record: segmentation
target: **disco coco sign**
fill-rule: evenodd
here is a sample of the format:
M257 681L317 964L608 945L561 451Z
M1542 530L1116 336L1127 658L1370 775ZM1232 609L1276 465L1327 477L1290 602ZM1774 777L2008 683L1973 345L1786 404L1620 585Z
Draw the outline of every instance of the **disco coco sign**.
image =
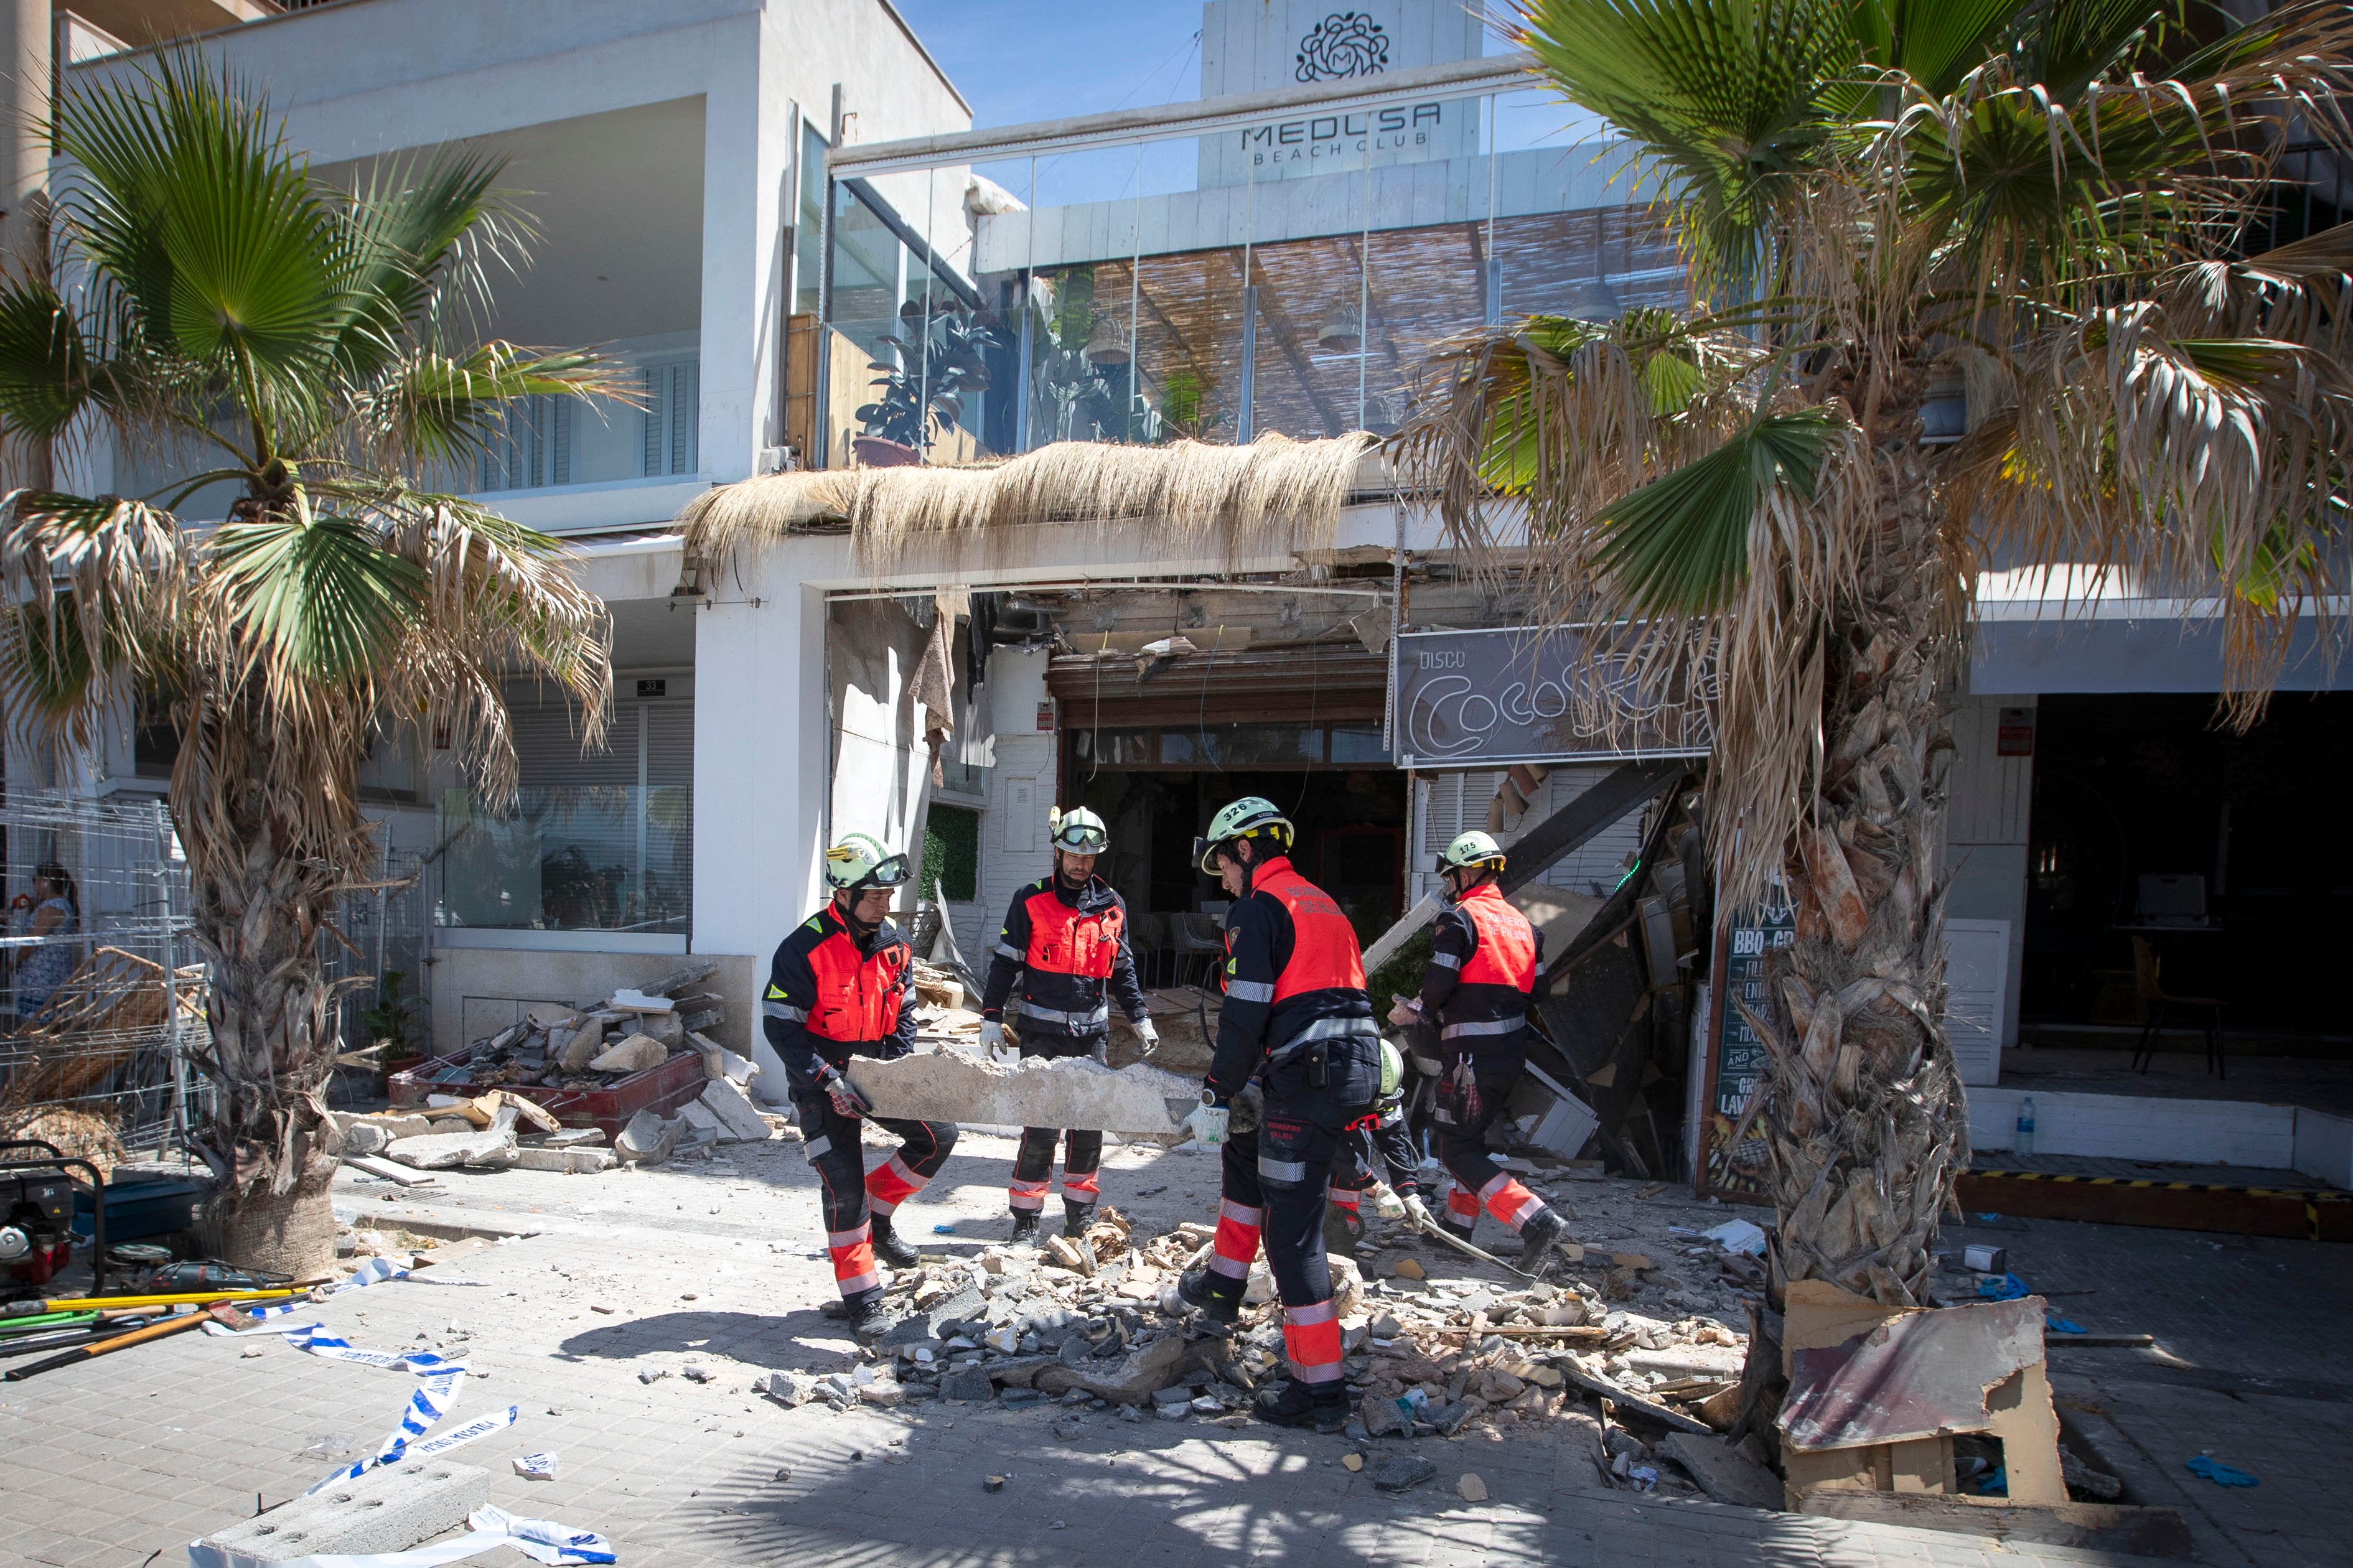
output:
M1626 663L1591 658L1577 628L1555 626L1402 634L1397 640L1393 672L1398 764L1419 768L1494 767L1519 763L1706 754L1711 742L1704 704L1656 689Z

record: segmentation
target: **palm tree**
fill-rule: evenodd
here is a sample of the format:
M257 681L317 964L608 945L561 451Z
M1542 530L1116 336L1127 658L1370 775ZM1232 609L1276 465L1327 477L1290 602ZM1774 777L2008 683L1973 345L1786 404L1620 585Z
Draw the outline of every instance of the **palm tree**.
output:
M1525 0L1503 25L1551 89L1614 125L1643 161L1697 279L1691 307L1597 321L1537 316L1451 343L1402 451L1461 541L1535 581L1557 617L1587 626L1593 668L1708 695L1715 733L1708 830L1732 910L1778 883L1795 904L1796 937L1754 1022L1773 1058L1757 1099L1778 1217L1773 1280L1823 1279L1889 1304L1926 1302L1933 1238L1969 1148L1946 1033L1941 837L1949 710L1964 670L1972 585L1981 569L2079 563L2209 605L2227 634L2226 706L2242 724L2258 716L2298 621L2345 591L2347 452L2352 449L2353 227L2244 255L2296 158L2342 153L2353 8L2298 3L2246 25L2170 0ZM1946 387L1967 394L1966 434L1939 442L1922 416Z
M391 163L347 191L314 178L259 94L186 53L59 100L47 132L71 168L57 196L47 268L0 279L0 434L71 449L111 436L118 451L196 456L195 473L146 498L13 490L0 514L0 704L12 729L58 756L89 752L142 690L167 702L179 743L168 795L189 868L194 940L210 966L209 1041L197 1058L214 1094L196 1147L218 1179L206 1213L214 1245L233 1261L311 1274L332 1256L322 1089L332 1064L338 987L322 972L340 896L370 879L375 830L361 815L356 772L375 735L440 731L493 795L512 791L516 773L500 682L518 674L553 680L599 730L609 688L607 622L600 603L575 582L554 542L418 480L460 468L498 435L508 399L616 392L613 373L594 356L470 341L463 329L487 304L487 265L514 257L524 226L494 185L500 161L463 152ZM205 489L232 496L217 521L181 518L176 511Z

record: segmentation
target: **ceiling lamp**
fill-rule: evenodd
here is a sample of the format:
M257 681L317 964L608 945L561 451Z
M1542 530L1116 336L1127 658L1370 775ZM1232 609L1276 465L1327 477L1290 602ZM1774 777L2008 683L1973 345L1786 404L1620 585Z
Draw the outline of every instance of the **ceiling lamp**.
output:
M1125 328L1114 317L1104 315L1096 317L1083 351L1086 360L1096 366L1115 366L1128 364L1132 356L1131 346Z
M1317 331L1316 340L1319 349L1334 353L1355 353L1361 348L1363 342L1361 317L1356 301L1348 300L1335 303L1326 310Z

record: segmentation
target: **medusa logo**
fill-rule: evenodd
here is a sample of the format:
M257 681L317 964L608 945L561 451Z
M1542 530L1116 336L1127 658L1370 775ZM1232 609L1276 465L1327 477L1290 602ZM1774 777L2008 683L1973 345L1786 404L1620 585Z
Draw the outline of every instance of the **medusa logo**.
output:
M1301 40L1294 79L1303 83L1339 79L1384 72L1388 64L1389 44L1382 27L1364 13L1348 12L1329 15Z

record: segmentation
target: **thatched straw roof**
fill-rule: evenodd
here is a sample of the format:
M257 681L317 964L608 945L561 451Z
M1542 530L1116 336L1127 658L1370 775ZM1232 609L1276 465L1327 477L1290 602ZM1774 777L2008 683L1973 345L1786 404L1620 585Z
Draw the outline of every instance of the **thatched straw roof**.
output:
M1244 447L1180 441L1155 447L1063 441L987 468L916 467L795 472L753 479L699 496L681 515L689 553L704 560L723 560L737 547L846 523L859 570L883 573L913 552L944 564L966 564L999 554L1011 529L1043 522L1092 523L1108 531L1139 523L1162 531L1161 548L1169 556L1210 553L1228 560L1328 546L1360 461L1377 442L1362 432L1304 443L1272 434Z

